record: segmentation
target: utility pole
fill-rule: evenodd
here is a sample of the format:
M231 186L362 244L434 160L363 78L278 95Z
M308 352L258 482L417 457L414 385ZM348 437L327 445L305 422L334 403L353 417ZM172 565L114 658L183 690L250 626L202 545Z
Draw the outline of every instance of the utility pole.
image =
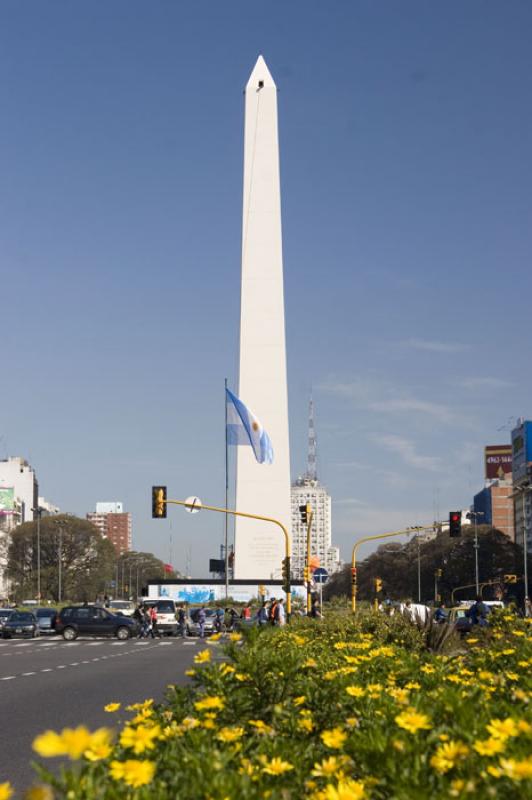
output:
M37 598L40 602L41 598L41 559L40 536L40 528L42 512L45 510L38 505L36 508L32 508L32 511L37 518Z
M58 602L62 602L62 555L63 533L63 528L66 524L66 521L59 520L57 523L59 529L58 544Z
M475 561L475 577L476 593L477 597L480 593L479 574L479 568L478 555L479 547L477 527L477 516L484 516L484 512L478 512L472 511L467 514L468 519L474 518L474 539Z

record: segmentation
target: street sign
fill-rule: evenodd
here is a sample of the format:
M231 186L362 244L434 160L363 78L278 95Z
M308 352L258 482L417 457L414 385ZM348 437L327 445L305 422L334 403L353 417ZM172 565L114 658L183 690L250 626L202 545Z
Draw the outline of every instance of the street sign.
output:
M190 513L198 513L202 506L201 500L198 497L192 496L185 499L185 509Z
M325 584L327 581L329 576L326 569L320 567L313 571L313 580L318 584Z

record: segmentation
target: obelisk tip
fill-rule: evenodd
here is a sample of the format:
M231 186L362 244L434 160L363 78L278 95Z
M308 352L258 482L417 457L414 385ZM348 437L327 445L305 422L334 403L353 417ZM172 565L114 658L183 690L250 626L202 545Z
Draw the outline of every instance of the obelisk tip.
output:
M245 89L253 89L258 90L264 88L276 88L276 85L262 55L260 54L252 71Z

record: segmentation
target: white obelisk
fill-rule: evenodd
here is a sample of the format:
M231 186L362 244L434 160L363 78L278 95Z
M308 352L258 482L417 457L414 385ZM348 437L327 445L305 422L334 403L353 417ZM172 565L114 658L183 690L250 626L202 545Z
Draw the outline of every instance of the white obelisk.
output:
M259 56L245 89L245 120L240 344L239 380L238 396L258 418L270 437L274 452L274 462L270 465L257 463L250 447L237 446L236 510L279 519L291 533L290 470L284 310L279 161L276 86L263 58ZM284 537L280 528L270 523L236 518L234 574L236 579L262 579L281 578L282 560L285 554Z

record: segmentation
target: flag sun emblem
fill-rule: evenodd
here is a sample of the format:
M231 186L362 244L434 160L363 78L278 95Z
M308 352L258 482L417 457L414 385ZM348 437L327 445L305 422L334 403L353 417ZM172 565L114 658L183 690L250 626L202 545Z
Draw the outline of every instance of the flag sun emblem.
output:
M257 422L255 420L252 424L252 427L253 431L257 431L259 430L259 426Z

